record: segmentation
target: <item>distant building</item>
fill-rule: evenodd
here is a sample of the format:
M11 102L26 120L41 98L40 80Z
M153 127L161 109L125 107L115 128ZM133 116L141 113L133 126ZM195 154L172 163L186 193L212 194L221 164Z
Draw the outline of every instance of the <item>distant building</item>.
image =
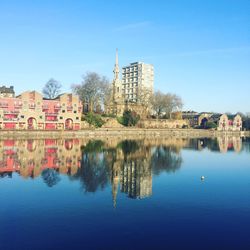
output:
M198 113L193 111L190 111L186 112L182 112L182 118L188 120L191 127L194 127L205 128L207 122L212 122L216 124L217 126L217 130L220 131L238 131L242 130L242 124L243 124L241 116L239 114L233 115L220 114L218 113L204 112Z
M0 86L0 98L5 97L14 97L15 95L14 88L13 86L7 87L6 86L2 86L1 88Z
M0 97L0 129L16 129L21 130L25 129L40 130L76 130L80 129L82 109L82 105L77 96L70 94L63 94L52 100L44 99L41 94L35 91L27 91L23 93L16 97Z
M242 120L241 116L237 114L235 115L229 115L223 114L221 115L212 115L209 119L209 121L211 121L217 124L217 130L222 131L241 131L242 129Z
M190 121L189 122L189 124L191 127L195 127L199 125L198 124L199 113L194 111L182 111L182 119Z

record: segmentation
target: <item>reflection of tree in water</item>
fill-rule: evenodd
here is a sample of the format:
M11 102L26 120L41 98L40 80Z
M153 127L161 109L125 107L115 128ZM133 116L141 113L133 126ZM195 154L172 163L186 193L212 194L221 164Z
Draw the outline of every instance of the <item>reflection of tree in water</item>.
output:
M155 149L151 158L151 161L153 172L155 175L159 175L160 173L164 171L167 172L174 172L180 168L182 163L182 159L180 155L175 152L171 147L161 146L157 146Z
M52 187L57 184L60 180L60 178L59 174L56 170L47 168L48 169L43 170L41 174L42 177L44 182L50 187Z
M124 156L126 159L128 154L134 153L138 150L140 149L138 142L134 140L126 140L122 141L122 142L118 144L117 148L121 148L124 154Z
M84 149L84 153L100 152L104 151L103 150L104 144L104 142L100 140L92 140L94 141L89 141L86 146L82 146L81 148L82 152Z
M83 189L87 192L96 192L99 188L104 189L108 183L109 179L109 171L107 157L108 152L105 152L104 147L103 148L104 143L99 140L94 141L90 141L85 147L82 147L82 156L81 167L78 171L76 175L71 178L75 179L79 179L81 181Z
M206 147L212 151L219 152L220 150L219 143L218 145L218 140L215 138L205 138L204 140L203 138L204 147Z

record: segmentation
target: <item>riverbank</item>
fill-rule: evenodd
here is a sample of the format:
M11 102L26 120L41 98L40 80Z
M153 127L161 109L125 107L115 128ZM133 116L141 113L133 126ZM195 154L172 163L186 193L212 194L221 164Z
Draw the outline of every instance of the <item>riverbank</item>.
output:
M16 131L0 131L0 139L40 139L51 138L55 139L64 138L82 138L86 137L91 138L99 138L112 136L119 137L143 137L147 136L160 137L170 137L193 138L209 137L228 136L235 136L246 137L250 136L250 131L242 131L238 132L228 131L227 132L221 131L208 130L196 129L148 129L132 128L110 129L93 129L74 131L20 131L14 130Z

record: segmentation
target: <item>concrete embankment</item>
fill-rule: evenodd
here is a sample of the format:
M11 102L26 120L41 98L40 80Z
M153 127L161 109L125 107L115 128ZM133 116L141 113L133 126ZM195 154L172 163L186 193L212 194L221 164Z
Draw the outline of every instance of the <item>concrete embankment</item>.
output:
M125 137L135 138L148 136L159 137L170 137L193 138L209 137L228 136L235 136L246 137L250 136L250 131L233 132L231 131L225 132L209 130L191 129L144 129L132 128L110 129L104 129L83 130L77 131L20 131L14 130L16 131L0 131L0 139L41 139L54 138L52 139L61 138L82 138L86 137L91 138L99 138L112 136L119 137Z

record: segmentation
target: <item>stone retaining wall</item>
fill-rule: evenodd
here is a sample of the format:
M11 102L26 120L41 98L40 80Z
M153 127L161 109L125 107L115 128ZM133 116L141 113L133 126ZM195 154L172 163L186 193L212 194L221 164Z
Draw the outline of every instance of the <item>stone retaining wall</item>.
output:
M29 139L62 138L83 138L87 137L92 138L99 138L113 136L124 138L130 138L134 139L141 138L148 136L169 138L169 137L192 138L210 137L225 136L250 136L250 131L232 132L223 132L210 130L190 129L150 129L128 128L114 129L104 128L99 129L90 129L75 131L4 131L0 131L0 140L8 138L19 139Z
M150 128L169 129L183 128L184 126L188 127L189 126L189 122L186 120L179 120L161 119L146 119L144 120L140 120L137 125L137 127L142 128L146 128L146 129Z

